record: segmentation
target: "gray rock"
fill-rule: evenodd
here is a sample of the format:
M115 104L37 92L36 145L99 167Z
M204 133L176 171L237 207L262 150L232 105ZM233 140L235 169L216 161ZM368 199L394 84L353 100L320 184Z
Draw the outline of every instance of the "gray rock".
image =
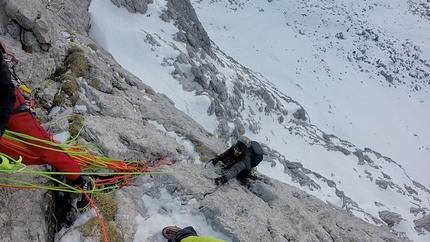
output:
M414 220L415 227L421 230L424 229L428 232L430 232L430 215L426 215L421 218L417 220Z
M0 189L0 227L2 228L0 232L1 241L7 242L22 241L48 241L52 240L55 226L51 223L54 218L52 209L54 206L54 201L51 193L41 189L21 189L13 187L7 188L2 185ZM23 185L27 182L39 186L53 185L47 179L37 175L22 174L22 173L9 174L1 172L0 183L12 185ZM42 171L41 167L34 166L27 168L36 171ZM13 180L25 182L16 184Z
M154 176L151 180L152 187L157 190L167 186L175 198L184 198L190 194L197 194L192 197L198 200L201 213L205 215L210 225L215 229L232 237L234 241L333 241L408 241L407 239L399 237L390 233L388 227L379 227L371 225L342 211L331 208L318 199L304 192L275 180L269 179L252 181L249 190L240 186L239 182L234 179L225 185L213 191L215 187L209 177L215 177L216 174L191 173L186 176L173 173L168 175ZM163 171L188 170L196 167L178 163L171 166L162 168Z
M118 7L122 6L127 8L128 11L132 13L136 13L145 14L148 8L148 4L153 3L153 0L130 0L132 1L124 0L111 0L112 3Z
M379 217L390 227L394 226L394 225L399 223L402 219L401 215L398 214L394 212L391 212L386 210L384 211L380 211L379 213Z
M53 41L55 37L52 30L53 25L50 21L50 17L48 11L42 7L43 3L39 0L28 2L24 0L18 0L14 1L7 1L6 8L5 7L8 16L17 21L20 26L25 29L32 31L39 43L44 44L49 44Z

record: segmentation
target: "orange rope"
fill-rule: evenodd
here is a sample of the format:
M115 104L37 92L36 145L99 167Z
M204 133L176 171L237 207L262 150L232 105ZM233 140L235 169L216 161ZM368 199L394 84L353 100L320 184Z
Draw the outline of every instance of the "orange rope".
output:
M105 157L93 155L87 150L85 146L72 145L62 149L58 147L58 152L63 152L70 156L83 169L90 172L99 170L100 169L108 169L114 172L122 172L143 173L151 171L163 165L173 163L173 161L164 157L160 157L156 164L148 168L148 162L144 161L127 161L112 159ZM36 161L40 158L33 155L26 145L4 138L0 144L7 148L16 155L20 155L32 162ZM137 177L135 173L134 175L114 175L108 176L109 179L96 180L96 187L105 187L115 185L121 188L130 184L131 180Z
M102 231L104 239L105 242L108 242L107 233L105 227L105 226L97 209L91 198L83 189L78 186L77 186L82 192L86 197L95 211L98 219L101 226Z
M14 185L2 184L4 185L0 185L0 187L5 188L11 188L26 189L41 189L37 187L31 187L19 185Z

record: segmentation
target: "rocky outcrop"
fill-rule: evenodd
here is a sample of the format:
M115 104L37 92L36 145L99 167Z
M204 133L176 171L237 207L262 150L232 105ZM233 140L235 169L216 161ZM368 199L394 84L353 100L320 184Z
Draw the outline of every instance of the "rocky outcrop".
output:
M89 16L85 8L89 6L90 1L86 0L79 3L68 3L66 4L62 1L34 1L30 2L18 0L19 1L8 1L2 0L5 4L5 15L13 21L2 22L6 27L8 33L13 38L20 41L24 49L30 52L43 50L48 51L52 44L59 38L58 25L63 27L62 31L78 29L86 32L89 28Z
M393 212L387 211L382 211L378 213L380 217L389 227L393 227L394 225L399 223L402 219L401 215L398 214Z
M132 1L120 0L111 0L112 3L118 7L122 7L120 6L126 7L127 10L132 13L136 13L145 14L148 8L148 4L153 3L153 0L136 0Z
M428 232L430 232L430 215L426 215L419 219L414 221L414 223L417 229L423 232L424 232L425 229Z
M165 190L177 201L184 205L191 204L197 201L199 208L197 212L204 214L208 222L215 230L220 231L232 238L232 241L340 241L408 241L410 240L392 234L385 226L379 227L371 225L357 218L350 216L343 211L329 206L316 198L304 192L275 180L262 176L258 179L251 181L248 189L240 185L237 180L232 180L227 184L217 189L210 178L216 177L217 173L188 173L186 176L173 172L179 170L185 171L195 169L195 165L177 164L162 167L161 171L167 172L167 175L143 176L136 181L133 185L151 187L145 190L145 195L156 198ZM132 186L122 189L121 194L122 200L126 201L126 207L136 201L136 188ZM131 214L140 214L143 218L148 217L147 209L131 208ZM127 234L133 234L134 229L130 227L121 231ZM117 216L123 217L130 212L120 211ZM169 214L169 206L164 206L164 213ZM131 222L122 220L117 223L128 224Z
M173 20L180 30L177 35L178 40L189 44L191 48L195 50L202 49L208 54L213 57L215 57L210 47L211 45L211 41L205 30L202 25L198 19L196 14L189 0L169 0L167 5L167 9L164 14L161 15L161 17L164 21L168 21ZM191 24L183 24L185 23L193 23Z
M55 221L56 218L54 214L55 209L55 205L52 193L37 187L52 185L51 183L41 176L28 174L10 174L3 172L0 175L0 213L1 241L7 242L20 241L52 241L54 235ZM37 186L30 189L19 189L14 187L21 186L25 186L27 182ZM36 172L43 170L38 167L28 167Z

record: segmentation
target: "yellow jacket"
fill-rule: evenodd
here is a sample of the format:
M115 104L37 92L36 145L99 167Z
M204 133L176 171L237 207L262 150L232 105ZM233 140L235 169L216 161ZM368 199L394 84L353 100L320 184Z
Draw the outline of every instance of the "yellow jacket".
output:
M227 241L215 238L210 237L198 236L190 236L181 240L181 242L227 242Z

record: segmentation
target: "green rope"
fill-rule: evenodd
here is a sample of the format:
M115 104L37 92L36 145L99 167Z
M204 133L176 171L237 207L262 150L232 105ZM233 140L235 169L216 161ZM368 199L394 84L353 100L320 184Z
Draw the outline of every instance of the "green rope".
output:
M86 117L84 115L76 114L68 114L70 115L63 116L56 119L55 123L59 129L70 134L69 132L62 127L59 123L59 121L63 120L63 119L75 116L78 116L83 118L83 123L78 131L78 133L73 137L71 136L68 141L65 142L65 144L76 144L77 142L77 140L84 128L86 123L87 123ZM90 147L96 150L100 155L100 156L105 157L104 154L104 152L96 145L92 143L88 142L87 144L79 146L86 150Z
M70 174L93 175L126 175L159 174L176 174L189 173L210 171L219 169L221 168L215 168L208 169L190 170L186 170L163 172L98 172L84 172L80 173L68 172L41 171L36 171L29 169L12 171L10 170L0 170L0 173L12 173L29 174L38 175L54 182L61 186L46 186L36 185L29 182L25 182L20 180L16 180L4 177L0 177L0 180L9 181L11 184L6 184L0 183L0 187L12 187L19 186L19 188L31 188L47 190L56 191L75 193L83 193L79 189L52 177L49 175L65 175ZM112 192L120 188L120 186L116 185L109 185L109 186L89 191L86 193ZM12 185L12 184L18 184L19 185Z
M188 170L166 171L156 171L134 172L68 172L46 171L36 171L29 169L13 171L12 172L16 173L27 174L32 174L57 175L77 175L75 174L84 175L98 175L103 176L103 175L107 176L112 175L140 175L144 174L146 175L175 174L194 173L199 172L214 171L219 169L221 168L218 167L214 168L204 169L192 170ZM11 171L9 170L0 170L0 172L6 173L10 173Z
M49 190L78 193L82 193L82 191L76 188L51 177L51 175L98 175L102 176L119 175L126 175L135 176L144 174L148 175L155 174L179 174L199 172L212 171L220 169L220 168L174 171L161 171L157 172L153 171L127 172L67 172L45 171L35 171L27 168L17 160L5 154L0 153L11 161L15 163L13 169L0 169L0 173L15 173L39 175L62 186L40 186L27 182L1 177L0 179L18 184L17 186L24 188L35 188ZM83 123L76 136L72 137L65 143L58 143L47 140L38 139L32 136L7 130L5 132L3 136L8 139L23 144L57 152L61 152L69 155L75 158L86 158L87 162L93 160L93 155L88 152L88 148L92 148L102 155L96 157L102 162L112 164L116 160L105 157L103 152L97 145L90 143L83 145L77 145L77 139L83 130L87 119L82 115L78 115L83 117ZM108 187L100 188L88 193L102 192L108 190L112 191L121 188L117 185L111 185L110 183ZM58 127L64 132L70 133L59 125L59 121L79 114L72 114L58 118L55 122ZM99 169L103 167L106 168L106 165L96 163L88 169ZM135 164L142 163L142 161L122 161L126 164ZM15 185L5 184L0 184L0 186L7 187L12 187ZM70 150L71 144L75 150ZM128 178L132 180L136 178Z
M35 143L27 141L28 140L34 141L45 144L51 146L56 147L61 149L61 152L66 152L67 145L63 144L61 144L50 141L39 139L32 136L7 130L6 130L3 136L6 138L16 142L25 144L27 145L45 149L55 151L59 151L58 149L45 146L39 145ZM17 138L19 137L23 138L21 139Z
M24 134L6 130L3 136L8 139L9 139L18 143L22 143L23 144L57 152L61 152L69 155L70 156L80 156L88 158L95 157L87 151L88 147L91 147L97 150L102 156L97 156L99 160L106 162L112 161L115 159L106 158L100 148L93 144L89 143L85 145L74 145L73 148L77 150L68 150L71 146L67 144L55 143L55 142L39 139L29 135ZM124 163L140 163L143 161L124 161ZM46 144L46 146L40 145L36 143ZM36 142L29 142L34 141Z
M84 121L81 127L78 131L78 132L75 137L70 137L69 141L65 142L67 143L71 143L75 142L84 128L86 121L86 120L85 116L76 114L69 114L71 115L62 116L55 120L55 123L59 129L70 134L70 133L62 127L60 126L59 121L60 121L67 118L75 116L79 116L83 118Z

